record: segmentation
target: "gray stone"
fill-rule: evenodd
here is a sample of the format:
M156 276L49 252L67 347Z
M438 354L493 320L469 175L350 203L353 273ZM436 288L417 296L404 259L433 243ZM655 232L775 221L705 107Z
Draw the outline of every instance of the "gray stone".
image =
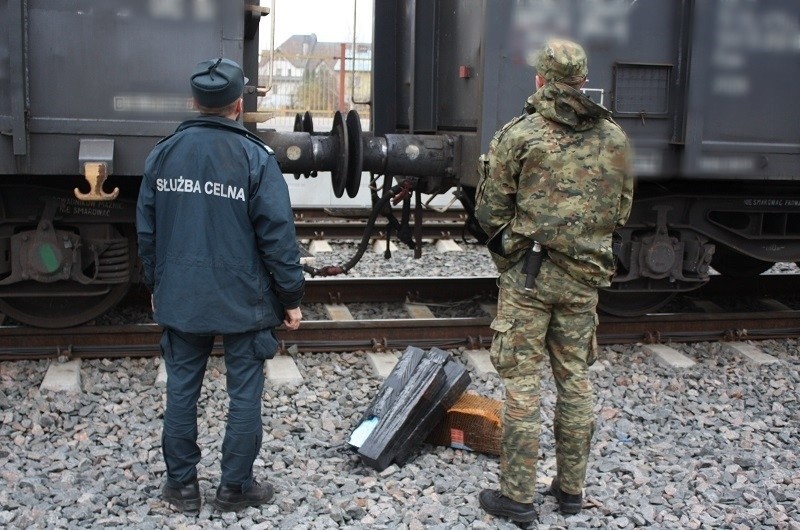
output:
M398 357L392 353L368 353L367 358L375 376L380 379L386 379L394 368L398 361Z
M486 350L468 350L463 353L468 365L479 375L492 374L496 375L497 371L494 367L491 361L489 352Z
M1 396L11 406L0 410L0 483L0 527L39 527L228 528L411 528L516 528L506 521L489 516L476 504L479 490L499 484L498 458L423 444L406 466L393 466L382 475L365 468L342 443L382 382L372 376L365 352L344 354L294 354L305 378L294 386L266 387L263 398L264 446L255 465L256 477L274 482L277 495L272 503L225 516L206 505L198 518L190 518L171 509L159 500L165 469L160 449L160 389L152 387L154 361L135 359L83 360L85 392L78 396L43 393L15 381L40 381L47 362L5 362L0 366ZM600 419L592 444L585 508L578 516L563 517L553 499L536 494L540 528L769 528L791 528L791 521L800 519L795 471L800 467L799 456L788 449L798 440L793 428L800 419L795 400L800 373L792 361L764 365L757 370L733 359L717 344L676 345L679 351L700 361L692 370L680 372L656 365L636 346L606 346L601 353L606 369L593 375ZM199 472L204 500L213 497L219 470L219 448L224 435L227 405L224 359L210 358L201 397L198 421L202 457ZM556 399L555 384L548 368L542 371L540 478L556 475L552 423ZM502 400L503 388L496 375L473 373L472 391ZM763 341L759 347L782 359L795 359L798 341ZM373 315L405 313L401 304L370 309ZM349 306L360 316L369 308ZM405 267L416 266L411 257Z
M777 358L764 352L759 348L751 344L726 342L722 344L723 350L732 355L739 355L752 364L757 365L769 364L779 362Z
M302 383L303 379L293 359L288 356L278 356L266 362L266 376L269 382L274 385L296 385Z
M648 345L643 347L644 350L652 355L662 364L670 368L681 369L690 368L696 364L694 360L675 349L664 345Z
M80 373L81 363L80 359L77 359L63 363L55 362L50 365L40 386L40 390L44 391L74 393L81 393L81 380ZM69 411L74 410L73 406Z

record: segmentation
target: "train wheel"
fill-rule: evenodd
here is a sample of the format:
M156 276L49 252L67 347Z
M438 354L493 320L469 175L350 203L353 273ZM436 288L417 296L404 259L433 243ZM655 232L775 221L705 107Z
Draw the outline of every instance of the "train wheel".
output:
M638 292L632 293L607 290L601 290L598 305L598 309L602 312L613 316L624 317L632 317L639 316L659 310L672 300L676 295L676 293L668 292Z
M127 293L130 284L128 282L107 286L104 292L100 291L95 294L81 295L83 294L59 296L55 295L15 297L0 298L0 312L21 323L33 326L47 328L59 328L75 326L85 323L99 316L119 303ZM81 290L86 292L86 287L74 282L65 282L65 287L71 290Z
M764 261L739 253L721 245L717 245L712 261L711 266L721 274L728 277L735 278L748 278L759 275L772 267L773 263Z
M0 312L21 323L32 326L46 328L60 328L76 326L95 319L122 301L131 286L129 275L134 266L136 257L135 242L135 226L126 224L86 225L81 229L80 234L103 235L111 243L100 257L99 272L93 270L95 263L85 264L84 274L91 277L97 273L108 282L84 284L74 280L61 280L49 283L30 281L23 281L2 287L0 291Z

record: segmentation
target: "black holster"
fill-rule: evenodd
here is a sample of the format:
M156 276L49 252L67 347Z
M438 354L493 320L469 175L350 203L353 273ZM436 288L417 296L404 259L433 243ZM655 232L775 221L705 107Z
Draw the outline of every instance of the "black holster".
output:
M547 250L536 241L532 246L528 248L525 254L523 266L523 272L526 276L524 289L527 291L533 291L536 286L536 280L544 260L547 255Z

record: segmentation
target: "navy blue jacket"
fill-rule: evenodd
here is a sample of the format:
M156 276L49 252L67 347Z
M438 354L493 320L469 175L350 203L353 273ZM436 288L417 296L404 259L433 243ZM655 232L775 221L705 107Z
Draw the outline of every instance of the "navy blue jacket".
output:
M264 144L236 121L219 117L204 116L181 124L175 133L158 144L147 158L137 206L138 249L143 266L143 280L154 295L156 323L189 333L216 334L238 333L277 326L283 321L285 309L298 307L303 294L304 282L288 189L274 156Z

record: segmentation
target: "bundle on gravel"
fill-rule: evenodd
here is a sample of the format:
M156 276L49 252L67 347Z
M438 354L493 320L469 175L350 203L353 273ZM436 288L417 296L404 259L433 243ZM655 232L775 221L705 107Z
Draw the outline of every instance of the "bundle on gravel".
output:
M335 528L464 529L517 528L483 513L477 505L477 492L498 482L498 459L453 449L423 445L413 462L401 468L391 466L379 474L363 466L344 443L381 382L372 376L363 353L302 355L295 357L305 381L297 387L268 388L264 397L264 448L256 464L257 477L274 482L277 492L273 504L236 513L215 513L207 503L196 518L175 512L158 498L165 471L159 448L163 388L154 386L157 359L83 361L83 394L75 396L43 394L37 389L48 362L0 363L0 524L5 528L159 528L326 529ZM800 361L797 341L763 342L761 347L782 361L756 368L710 344L679 347L700 362L686 371L662 367L636 347L605 347L593 376L598 397L597 426L585 495L586 507L579 515L563 518L551 497L539 497L539 528L765 528L800 530L800 434ZM226 400L222 359L211 359L202 395L199 440L204 452L199 472L204 498L210 498L217 484ZM542 403L544 423L539 479L544 482L555 473L551 426L555 389L546 367ZM497 376L473 376L472 390L498 399L503 395Z

